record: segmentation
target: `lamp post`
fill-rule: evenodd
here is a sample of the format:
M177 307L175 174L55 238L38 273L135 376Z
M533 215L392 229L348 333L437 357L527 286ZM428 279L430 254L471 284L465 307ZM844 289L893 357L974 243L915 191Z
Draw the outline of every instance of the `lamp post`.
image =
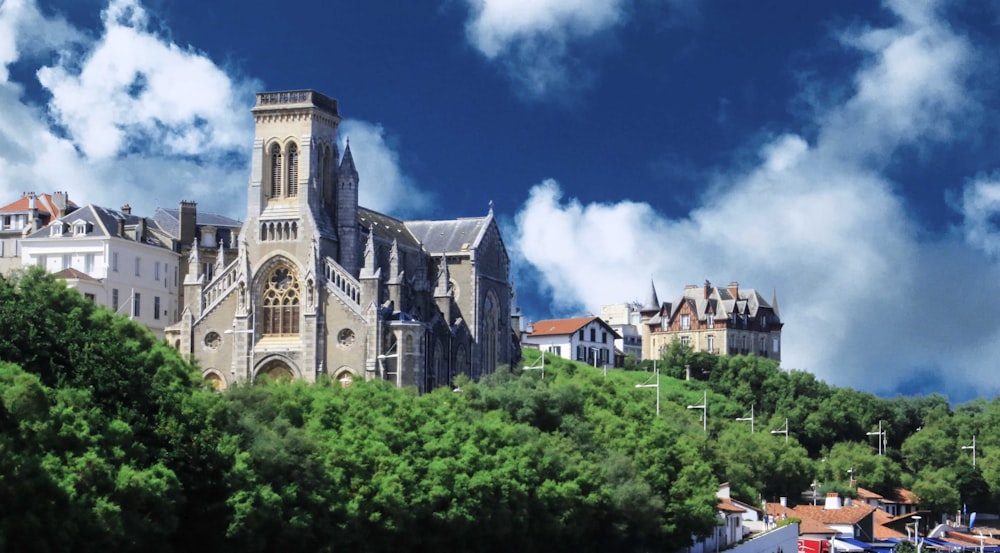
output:
M919 537L919 523L921 519L920 515L915 515L911 518L915 521L913 522L914 530L914 542L917 548L917 553L920 553L922 546L922 542Z
M878 455L882 456L884 452L884 447L886 440L886 434L882 427L884 421L880 420L879 423L879 430L876 432L867 432L866 435L871 436L878 436Z
M961 449L964 450L972 450L972 454L973 468L977 467L976 466L976 437L977 436L973 435L972 440L972 444L967 446L962 446Z
M659 416L660 414L660 379L658 370L655 367L655 360L654 363L654 371L656 382L655 384L636 384L635 387L638 388L656 388L656 415Z
M788 420L786 416L784 425L782 429L780 429L769 431L773 435L780 434L784 434L786 444L788 440Z
M739 417L734 420L738 421L749 421L751 424L751 433L754 433L754 406L752 403L750 411L750 417Z
M698 405L688 405L686 409L693 409L702 410L703 432L707 433L707 390L703 392L703 400L702 404Z

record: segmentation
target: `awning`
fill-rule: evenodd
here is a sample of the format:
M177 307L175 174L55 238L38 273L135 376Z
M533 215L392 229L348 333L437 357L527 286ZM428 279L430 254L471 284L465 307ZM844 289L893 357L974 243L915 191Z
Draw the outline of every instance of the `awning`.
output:
M868 546L868 544L852 538L835 538L832 540L834 549L838 552L864 552Z

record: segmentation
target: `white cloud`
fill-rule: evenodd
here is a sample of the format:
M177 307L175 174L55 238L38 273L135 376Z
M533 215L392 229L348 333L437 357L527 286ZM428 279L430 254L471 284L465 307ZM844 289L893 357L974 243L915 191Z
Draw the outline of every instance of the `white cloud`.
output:
M979 177L966 185L964 191L960 208L963 218L962 230L966 240L973 247L980 250L996 259L1000 257L1000 209L1000 172L992 175Z
M349 140L353 158L359 174L359 202L362 206L399 217L418 214L429 207L430 199L402 170L398 153L386 140L385 129L380 125L358 120L347 119L342 122L339 129L341 140L340 148L342 152Z
M11 202L24 191L50 192L65 189L73 201L117 207L128 202L138 213L151 214L156 206L173 207L180 199L196 199L202 208L242 218L244 203L233 199L244 196L248 172L246 163L252 136L252 121L247 114L257 83L230 76L204 54L179 46L149 29L149 16L136 0L112 0L102 14L104 26L95 39L58 17L45 17L32 0L9 0L0 5L0 61L3 67L0 96L0 194ZM24 95L25 83L13 82L7 69L14 64L36 72L39 82L51 95L45 108L32 104Z
M986 376L999 347L983 316L954 316L956 290L977 290L977 310L987 313L1000 308L997 268L962 242L946 237L929 242L921 236L894 184L881 174L896 150L947 139L955 132L961 117L976 111L964 92L975 50L936 16L933 3L889 5L900 16L896 26L885 29L865 29L845 35L845 44L867 54L855 77L855 94L839 105L828 106L815 116L819 131L813 144L793 133L771 138L758 147L760 164L746 172L722 171L699 206L685 217L672 219L639 202L585 205L574 199L563 200L559 186L551 179L536 186L518 214L513 244L526 264L520 270L537 270L552 294L556 309L595 312L604 304L644 298L652 275L664 301L672 301L686 285L713 278L719 285L735 279L769 297L772 286L778 290L784 326L783 366L809 370L831 383L889 392L916 367L968 375L947 382L957 392L978 376ZM993 247L997 231L988 218L1000 208L1000 184L994 179L967 187L964 204L968 242L982 248Z
M590 79L587 69L575 63L570 45L616 27L624 21L625 0L466 0L470 11L470 18L466 25L466 32L469 42L487 59L499 62L513 81L518 84L520 92L531 98L549 97L570 86L580 86L580 82Z
M38 70L39 81L52 95L49 107L52 114L87 157L94 159L106 158L154 143L166 155L211 156L244 147L251 128L245 107L253 91L236 82L204 55L166 41L149 31L147 14L135 0L113 0L103 14L105 34L85 55L78 68L75 56L66 53L58 64Z

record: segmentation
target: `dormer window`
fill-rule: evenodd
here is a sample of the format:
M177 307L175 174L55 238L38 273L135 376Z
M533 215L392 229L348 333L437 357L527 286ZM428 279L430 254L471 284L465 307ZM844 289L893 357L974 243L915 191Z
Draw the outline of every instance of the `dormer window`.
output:
M88 229L88 225L86 221L76 221L73 225L73 236L86 236Z
M61 221L57 221L52 224L50 231L50 236L55 237L63 237L64 225Z

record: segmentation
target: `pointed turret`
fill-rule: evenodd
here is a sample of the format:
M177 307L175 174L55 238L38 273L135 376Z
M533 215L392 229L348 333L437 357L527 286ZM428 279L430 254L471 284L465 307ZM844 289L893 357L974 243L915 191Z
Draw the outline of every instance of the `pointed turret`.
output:
M340 181L350 180L355 184L357 184L359 179L359 175L354 162L350 146L349 139L346 142L345 150L339 168Z
M339 262L350 274L357 275L360 268L358 257L358 194L359 176L353 159L353 155L348 140L338 172L338 188L336 198L336 224L339 241Z
M646 301L641 310L641 312L645 312L656 311L660 309L660 304L654 284L651 278L650 287Z
M214 272L215 275L220 275L226 267L224 251L224 246L225 240L220 238L219 243L219 249L217 255Z
M780 318L777 291L776 293L776 286L773 290L773 294L771 306L772 306L775 316Z
M438 276L434 292L436 304L442 316L449 326L453 323L452 316L452 297L450 281L450 274L445 254L441 253L438 271Z

